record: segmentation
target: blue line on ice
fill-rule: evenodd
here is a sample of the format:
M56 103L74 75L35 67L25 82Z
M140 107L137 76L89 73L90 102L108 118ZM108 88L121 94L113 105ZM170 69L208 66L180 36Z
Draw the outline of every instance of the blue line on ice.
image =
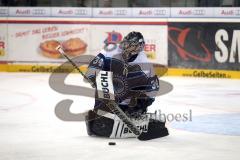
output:
M227 135L236 136L240 136L240 115L239 113L236 113L232 114L212 114L208 115L194 116L192 119L192 121L182 122L173 122L171 125L173 128L178 129L184 130L192 132L200 132L210 134Z

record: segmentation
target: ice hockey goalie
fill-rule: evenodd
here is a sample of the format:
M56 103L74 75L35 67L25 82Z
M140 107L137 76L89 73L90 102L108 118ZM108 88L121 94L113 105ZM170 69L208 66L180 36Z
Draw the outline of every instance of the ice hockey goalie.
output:
M168 131L165 125L165 121L153 118L147 112L147 108L154 102L156 93L159 91L159 82L157 77L154 72L153 66L148 62L147 57L143 51L145 42L143 35L139 32L130 32L119 44L115 44L117 47L110 51L102 50L90 63L86 75L92 82L93 84L96 83L96 76L99 71L111 71L113 74L113 84L115 97L115 101L122 110L140 130L146 132L152 136L150 137L156 138L163 137L168 135ZM114 138L125 138L136 137L120 118L109 109L104 101L98 98L96 90L95 107L89 111L86 120L87 131L90 136L96 136Z

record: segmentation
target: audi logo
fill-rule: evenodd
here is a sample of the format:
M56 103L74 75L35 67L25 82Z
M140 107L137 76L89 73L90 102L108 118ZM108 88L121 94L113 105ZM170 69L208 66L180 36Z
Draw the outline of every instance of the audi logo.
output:
M34 9L33 11L33 15L45 15L46 14L46 10L42 9Z
M166 15L166 10L155 10L154 13L156 15Z
M127 15L127 11L125 10L115 10L115 15Z
M236 15L240 15L240 10L238 8L236 11Z
M202 9L195 9L197 10L193 10L193 15L205 15L206 11Z
M77 9L79 10L75 10L75 15L87 15L88 14L87 10L81 9Z
M4 15L8 14L8 10L6 9L0 9L0 14Z

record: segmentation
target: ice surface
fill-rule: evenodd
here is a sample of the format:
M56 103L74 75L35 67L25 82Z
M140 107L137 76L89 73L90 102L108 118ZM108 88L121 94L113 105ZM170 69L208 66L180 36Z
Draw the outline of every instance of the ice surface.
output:
M94 159L99 160L118 160L122 159L135 160L177 160L181 159L188 160L236 160L240 158L240 154L239 150L240 146L240 80L208 79L199 78L163 77L162 79L173 84L174 88L169 94L158 97L149 110L153 111L161 109L161 113L170 114L182 114L192 112L192 121L184 122L168 122L168 126L170 131L170 136L163 138L143 142L136 139L118 139L114 140L108 139L87 137L85 122L66 122L57 118L54 112L54 109L57 103L64 99L73 99L74 101L71 111L75 113L86 111L92 107L94 103L92 98L60 94L51 89L48 84L49 74L23 73L0 73L0 160L90 160ZM72 74L67 78L66 82L70 84L83 85L82 78L79 74ZM112 147L107 144L111 141L115 141L117 145Z

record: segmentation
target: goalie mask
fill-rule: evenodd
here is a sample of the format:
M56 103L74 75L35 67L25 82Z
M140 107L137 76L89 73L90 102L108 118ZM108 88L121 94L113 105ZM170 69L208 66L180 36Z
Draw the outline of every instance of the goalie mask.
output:
M131 32L126 36L124 38L121 42L120 44L120 48L121 48L123 52L122 51L122 56L125 62L128 62L132 60L130 59L137 56L139 52L143 51L145 43L144 40L143 35L139 32L133 32L135 31Z

